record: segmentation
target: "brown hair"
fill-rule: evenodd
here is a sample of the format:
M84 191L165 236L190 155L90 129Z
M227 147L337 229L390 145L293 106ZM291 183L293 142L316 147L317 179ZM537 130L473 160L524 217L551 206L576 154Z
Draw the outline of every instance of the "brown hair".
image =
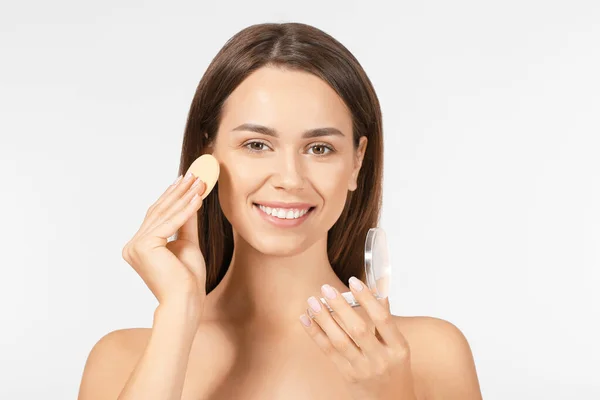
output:
M264 23L250 26L242 30L229 39L212 61L198 85L190 108L183 139L179 173L184 173L196 158L209 151L208 147L215 137L220 123L222 106L228 97L241 82L254 71L265 66L274 66L311 73L327 82L343 100L352 114L354 143L357 147L361 136L367 136L368 142L355 192L349 192L343 212L328 233L328 257L334 271L342 282L346 282L353 275L364 281L364 243L368 229L377 225L381 208L383 167L382 118L379 102L371 82L359 63L349 50L328 34L312 26L299 23ZM207 294L216 287L227 271L233 252L233 238L231 225L224 215L220 207L217 187L205 199L198 213L198 225L201 249L206 260L207 273L206 288Z

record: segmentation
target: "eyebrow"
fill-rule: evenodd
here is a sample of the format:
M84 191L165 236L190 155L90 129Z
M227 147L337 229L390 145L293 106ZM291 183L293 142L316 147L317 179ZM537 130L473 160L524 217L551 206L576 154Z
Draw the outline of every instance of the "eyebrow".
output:
M279 133L275 129L261 125L248 123L243 124L238 126L231 131L249 131L258 133L274 137L279 137ZM307 130L302 133L302 138L313 138L327 136L345 136L340 130L332 127L322 127L324 128L319 128Z

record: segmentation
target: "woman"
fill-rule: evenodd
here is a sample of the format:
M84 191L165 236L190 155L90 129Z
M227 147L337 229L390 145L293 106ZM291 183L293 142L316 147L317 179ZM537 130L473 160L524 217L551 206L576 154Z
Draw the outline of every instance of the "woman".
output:
M391 316L388 300L376 300L363 283L363 243L368 229L378 224L382 191L382 120L378 99L366 74L347 48L325 33L305 24L260 24L242 30L225 44L203 76L192 103L183 143L179 174L184 174L195 159L206 152L215 156L222 168L217 186L203 201L199 200L207 185L197 179L177 179L150 208L138 232L123 249L123 257L137 271L159 301L151 329L123 329L106 334L92 349L83 372L79 399L358 399L366 400L481 399L470 346L456 326L436 318ZM351 308L339 294L350 289L362 307ZM319 298L324 296L334 313L321 306ZM176 241L166 240L177 233Z

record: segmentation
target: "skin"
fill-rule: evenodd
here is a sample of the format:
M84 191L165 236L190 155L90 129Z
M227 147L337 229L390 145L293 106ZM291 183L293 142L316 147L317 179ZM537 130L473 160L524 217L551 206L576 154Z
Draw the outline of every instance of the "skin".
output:
M347 398L359 400L482 399L470 346L461 331L449 322L430 317L401 317L390 314L388 300L375 300L368 290L357 291L338 279L327 259L327 232L341 214L348 190L354 190L368 140L362 137L358 149L353 146L351 115L341 99L325 82L308 73L265 67L250 75L231 95L225 104L221 126L211 150L222 166L218 189L223 211L233 227L235 246L232 262L223 280L204 300L203 309L197 329L175 331L183 319L157 309L154 329L128 329L111 332L97 343L88 358L80 390L80 399L137 398L121 393L122 388L137 379L137 390L145 385L141 378L182 376L182 388L169 388L174 398L191 399L271 399L318 399ZM263 219L253 203L270 201L304 202L316 207L300 226L283 228L274 226ZM308 311L315 298L326 297L323 284L329 285L337 296L327 300L336 313ZM324 127L334 127L341 133L318 137L302 137L304 131ZM349 307L338 294L351 290L361 305L358 309ZM243 124L255 124L271 128L277 136L260 133L248 128L235 129ZM177 360L167 376L156 364L167 365L167 347ZM307 328L298 318L308 314L311 323ZM178 340L189 345L177 346Z

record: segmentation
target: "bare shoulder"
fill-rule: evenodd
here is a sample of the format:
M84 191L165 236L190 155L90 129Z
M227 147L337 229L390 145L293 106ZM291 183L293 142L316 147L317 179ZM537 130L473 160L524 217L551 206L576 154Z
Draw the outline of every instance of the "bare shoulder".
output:
M87 358L85 365L79 390L79 399L102 398L117 398L147 345L151 332L150 328L133 328L112 331L99 339L92 348Z
M407 317L395 316L397 326L407 340L410 350L413 373L421 388L421 397L428 400L447 399L480 400L481 396L480 388L473 356L468 340L459 328L450 322L434 317Z

